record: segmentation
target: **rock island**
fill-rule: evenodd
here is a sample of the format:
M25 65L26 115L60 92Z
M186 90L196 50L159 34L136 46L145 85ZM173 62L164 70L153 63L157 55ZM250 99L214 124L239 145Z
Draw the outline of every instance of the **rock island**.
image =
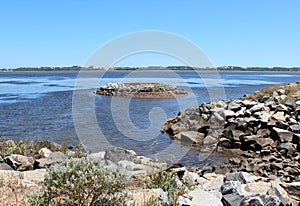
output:
M121 83L117 82L119 83L108 83L108 84L101 87L94 92L96 94L110 96L132 97L137 98L172 98L180 96L184 96L188 94L185 90L178 88L175 86L165 84L157 83Z

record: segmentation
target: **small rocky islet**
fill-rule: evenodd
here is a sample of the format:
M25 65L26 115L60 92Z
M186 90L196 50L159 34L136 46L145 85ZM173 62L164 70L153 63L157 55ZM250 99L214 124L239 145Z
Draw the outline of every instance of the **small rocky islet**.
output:
M170 137L196 148L209 149L217 152L231 151L235 156L228 159L228 161L219 167L209 165L199 168L187 168L181 165L168 165L164 163L156 162L144 156L140 156L133 151L116 147L108 148L102 152L87 154L87 158L102 161L106 164L122 168L132 178L146 181L149 175L165 170L177 175L177 188L186 188L185 194L178 195L177 205L226 205L230 206L273 205L299 205L300 199L300 171L299 167L300 161L300 82L273 86L246 96L238 100L223 101L204 103L198 107L188 109L180 113L175 117L168 119L161 131L168 133ZM53 165L77 156L75 151L68 147L64 152L52 150L48 147L40 148L36 155L27 155L13 154L0 156L0 180L6 179L19 178L19 183L26 186L25 192L39 189L48 168ZM128 204L143 205L153 199L168 204L168 193L160 188L137 188L128 190ZM4 201L15 196L7 194L9 189L5 183L1 183L0 192ZM3 140L2 144L11 148L19 147L11 140Z
M172 98L180 96L184 96L188 94L185 90L176 87L171 85L158 83L123 83L117 82L119 83L108 83L108 84L101 87L95 91L94 92L95 94L109 96L129 97L138 98Z

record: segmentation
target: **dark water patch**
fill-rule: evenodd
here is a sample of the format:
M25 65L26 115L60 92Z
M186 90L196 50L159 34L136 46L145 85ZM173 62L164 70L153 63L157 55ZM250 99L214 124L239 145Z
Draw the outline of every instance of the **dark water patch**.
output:
M44 82L32 81L25 81L27 82L23 81L0 81L0 84L8 84L23 85L38 84L42 83Z

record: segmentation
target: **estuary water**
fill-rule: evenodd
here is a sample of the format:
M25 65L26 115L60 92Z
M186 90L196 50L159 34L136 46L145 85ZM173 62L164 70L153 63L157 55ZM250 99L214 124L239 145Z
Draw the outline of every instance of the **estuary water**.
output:
M70 144L82 143L94 152L102 150L109 146L118 146L136 151L139 154L154 157L160 160L171 158L170 153L180 162L193 165L202 161L196 151L174 143L166 134L160 134L160 130L166 118L174 116L185 109L212 100L223 99L227 100L241 98L244 94L251 93L269 85L299 81L300 77L300 72L212 72L178 71L174 72L158 71L88 71L84 72L72 71L47 71L43 72L0 72L0 136L6 138L29 140L36 140L47 139L59 143L66 142ZM189 90L189 96L170 99L131 99L94 95L93 92L96 88L110 82L157 82L171 84ZM219 161L220 158L212 157L206 161Z

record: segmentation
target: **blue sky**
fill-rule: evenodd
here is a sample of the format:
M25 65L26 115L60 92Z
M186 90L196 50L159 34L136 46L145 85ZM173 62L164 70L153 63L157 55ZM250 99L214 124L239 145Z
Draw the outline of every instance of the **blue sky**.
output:
M90 0L55 0L51 1L31 0L0 1L0 68L13 68L23 66L60 66L83 65L88 57L99 47L114 38L127 33L144 30L160 30L175 33L193 42L209 56L215 66L229 65L250 66L282 66L291 67L300 65L300 1L296 0L281 1L277 0L225 0L198 1L154 0L149 1L133 0L128 1ZM142 54L122 60L118 65L130 66L167 65L176 65L181 63L177 59L155 54Z

